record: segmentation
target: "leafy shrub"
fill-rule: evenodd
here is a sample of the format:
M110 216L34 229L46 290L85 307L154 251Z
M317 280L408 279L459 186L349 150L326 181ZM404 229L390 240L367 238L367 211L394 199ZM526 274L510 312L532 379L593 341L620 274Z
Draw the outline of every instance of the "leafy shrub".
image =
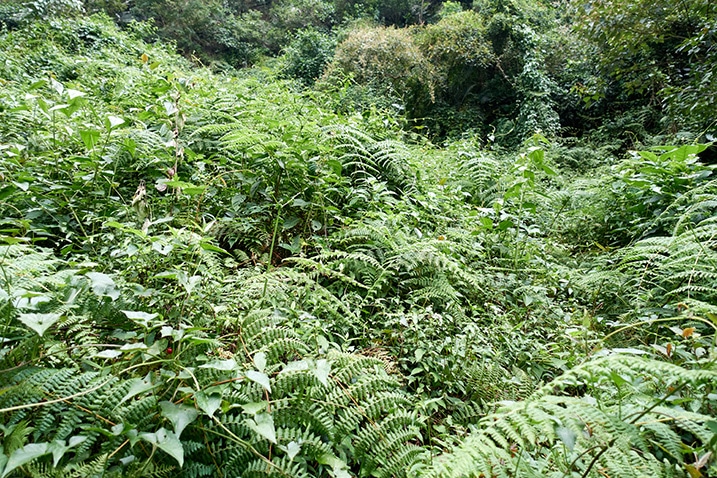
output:
M332 59L336 44L334 39L330 36L315 30L301 30L296 33L294 40L284 49L283 66L283 73L289 77L298 79L308 85L312 83L321 76L326 66Z
M496 413L486 416L475 430L455 452L438 458L430 471L423 476L449 477L490 475L503 476L536 476L536 471L542 476L561 476L578 472L582 477L597 477L606 474L625 476L680 476L683 469L693 469L691 451L703 457L713 445L715 423L710 415L686 410L680 406L679 393L703 395L709 388L708 381L715 379L715 370L689 370L670 364L638 357L613 355L591 360L560 377L522 402L506 402ZM577 385L586 387L583 396L571 396L569 390ZM603 404L599 408L595 404L595 399Z
M20 27L27 16L27 10L22 7L21 5L13 3L5 3L0 6L0 27L9 29L11 30Z
M399 101L411 116L418 115L434 98L436 79L434 68L416 44L410 32L394 28L376 27L360 27L351 31L346 39L338 45L334 58L326 73L328 78L344 73L352 75L353 80L361 84L372 84L386 95Z
M713 67L713 56L709 53L713 47L715 8L714 3L704 0L686 2L681 8L675 8L667 2L639 2L618 5L605 1L591 2L579 5L576 26L592 43L599 54L598 64L603 75L617 83L624 94L638 100L642 105L649 104L654 106L654 97L665 100L668 106L664 124L674 132L689 128L700 131L711 125L713 118L707 113L706 106L715 93L715 84L711 74L704 75Z
M76 16L85 12L82 0L33 0L24 4L34 16L38 18L46 18L56 16L60 17L69 16Z
M456 13L441 20L456 29L365 30L374 43L364 57L355 38L347 72L334 68L334 90L312 91L278 79L269 66L224 75L193 67L161 45L141 42L143 27L121 32L105 17L40 20L0 31L0 243L0 348L0 474L7 476L386 476L695 476L714 475L715 413L715 185L711 167L698 162L704 144L645 149L608 169L622 138L611 138L594 149L554 148L545 136L533 135L512 152L496 145L501 123L514 130L511 144L533 129L555 127L554 67L541 63L552 40L537 33L553 21L533 2L501 1L481 4L481 13ZM430 45L436 45L436 68L413 84L430 107L430 90L441 100L440 62L469 65L487 78L485 89L504 95L483 105L469 94L466 103L492 122L440 147L406 127L392 82L401 84L401 67L426 65ZM332 113L330 108L356 98L365 103ZM455 56L449 49L454 40L472 45ZM562 174L556 167L582 161L590 163ZM246 17L267 27L264 10ZM619 248L628 233L633 246Z
M682 199L685 194L689 195L690 191L708 181L714 169L699 162L697 154L705 149L708 145L685 145L680 147L674 146L657 147L652 151L631 152L632 157L615 166L615 176L611 186L613 197L621 206L608 221L615 237L619 237L623 240L663 233L671 230L673 225L681 215L680 210L688 206Z

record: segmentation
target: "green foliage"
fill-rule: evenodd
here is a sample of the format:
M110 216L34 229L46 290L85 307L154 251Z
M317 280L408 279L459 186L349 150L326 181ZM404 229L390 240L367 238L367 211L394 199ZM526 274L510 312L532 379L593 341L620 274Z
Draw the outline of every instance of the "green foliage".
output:
M440 9L436 15L441 19L446 17L463 11L463 8L460 2L456 2L448 0L449 1L442 2Z
M106 16L33 18L24 7L1 10L0 45L0 476L295 476L299 477L428 476L713 476L715 442L716 194L708 145L686 144L695 134L650 139L658 113L650 106L612 105L608 96L567 106L600 82L573 90L571 86L595 73L581 56L574 70L562 69L560 59L584 54L584 43L573 43L565 14L530 1L476 2L471 12L449 3L437 23L400 30L362 26L349 31L317 89L280 79L281 74L315 79L332 49L328 24L351 14L380 17L394 6L408 22L440 10L437 3L208 2L193 12L154 12L180 25L207 28L208 36L186 42L235 54L235 64L253 62L258 38L265 52L295 37L283 60L238 72L217 63L218 74L193 66L161 45L142 41L170 24L130 23L120 32ZM565 113L574 121L591 110L598 115L559 141ZM462 138L437 145L424 135L463 131ZM568 54L551 52L556 45L569 45ZM87 9L111 7L88 1ZM602 122L587 138L579 135Z
M327 73L328 77L339 77L343 74L351 75L351 79L361 84L367 84L376 87L380 93L399 102L402 108L406 108L411 116L417 114L433 100L436 79L433 66L416 44L412 36L408 31L394 28L378 27L361 27L352 30L344 41L339 44Z
M653 151L633 152L631 157L615 167L615 174L612 190L613 198L621 204L622 216L607 218L615 235L627 238L663 233L672 229L674 223L691 203L687 198L694 198L694 189L711 183L712 167L701 163L696 155L706 149L709 145L685 145L680 147L672 146L658 147Z
M676 5L666 2L635 2L628 4L609 1L592 1L583 3L578 7L581 20L577 25L582 33L589 37L599 58L599 65L603 73L618 82L620 89L630 96L639 97L644 103L653 102L656 96L667 102L667 120L674 129L693 128L697 131L712 127L713 119L706 108L715 94L715 84L708 72L713 66L713 55L709 54L715 31L714 27L715 7L711 1L693 0Z
M334 40L327 35L315 30L301 30L296 33L296 38L284 49L284 74L292 78L296 78L307 84L313 83L323 72L325 67L331 60L335 46Z
M51 260L50 255L24 246L4 246L3 276L11 278L15 268L36 272L33 281L2 282L2 290L6 291L3 335L20 344L3 357L2 424L8 456L5 473L34 459L53 454L53 466L75 467L91 456L105 456L102 466L110 475L135 476L163 465L179 465L187 475L205 474L204 469L228 475L254 467L289 476L339 476L356 463L382 476L399 476L421 463L424 452L411 442L420 437L418 419L406 410L410 399L397 390L397 381L384 373L382 362L345 354L332 349L317 354L289 327L279 311L254 309L245 313L225 305L225 342L209 338L192 324L194 312L185 306L183 317L117 309L125 306L123 287L102 273L87 273L85 278L68 269L59 277L48 272L65 265ZM33 328L28 310L55 311L55 323L35 356L19 355L29 342L23 325ZM33 295L41 284L57 284L61 278L74 289ZM38 367L32 364L41 354L53 356L54 367ZM31 436L19 428L33 423ZM87 307L98 298L103 307ZM244 304L243 298L230 296L234 303ZM240 295L251 298L251 287ZM154 457L157 448L167 455ZM117 315L125 315L125 322L117 321ZM83 371L79 367L105 371ZM199 289L189 294L203 294ZM76 314L93 314L86 318Z
M609 355L588 362L560 377L522 402L509 402L495 413L484 418L472 434L453 453L438 458L431 471L421 476L578 476L602 476L606 474L624 476L682 476L688 470L700 472L691 462L691 452L701 456L708 453L714 436L712 416L695 410L688 411L681 407L682 395L690 396L702 406L709 406L704 394L715 379L715 370L691 371L658 361L632 356ZM566 391L583 388L581 396L572 396Z

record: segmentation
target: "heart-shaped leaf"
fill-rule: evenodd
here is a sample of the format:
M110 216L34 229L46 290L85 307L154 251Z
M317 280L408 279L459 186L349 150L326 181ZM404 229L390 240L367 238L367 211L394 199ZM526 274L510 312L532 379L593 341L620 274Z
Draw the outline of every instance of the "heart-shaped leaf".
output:
M61 316L60 314L47 314L32 313L28 314L19 314L18 319L22 323L36 332L41 336L42 336L48 328L58 321Z
M179 438L183 430L198 417L198 413L194 408L184 405L177 405L168 401L164 401L159 404L162 410L161 415L169 419L173 426L177 438Z

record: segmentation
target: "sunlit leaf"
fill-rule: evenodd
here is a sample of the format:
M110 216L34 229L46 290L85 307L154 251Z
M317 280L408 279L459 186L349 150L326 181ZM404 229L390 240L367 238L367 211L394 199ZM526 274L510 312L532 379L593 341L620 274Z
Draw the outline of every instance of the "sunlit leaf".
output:
M265 413L258 413L253 419L249 419L246 421L247 425L257 433L268 440L273 443L277 443L274 422L272 415Z
M45 314L35 313L29 313L25 314L18 314L18 320L31 329L38 333L38 335L43 336L46 330L60 319L61 314L57 314L49 313Z
M154 433L140 433L138 437L156 446L168 454L176 460L181 468L184 462L183 447L177 436L171 431L161 428Z
M270 380L268 376L264 373L251 370L247 370L245 374L247 378L259 384L271 394L271 389Z
M220 408L222 399L220 395L207 394L203 392L198 392L194 395L197 406L208 416L212 417L216 411Z
M49 447L49 443L30 443L12 452L8 459L5 469L1 477L3 478L8 475L14 470L19 467L30 462L35 459L50 453Z
M110 297L113 301L119 298L120 292L111 277L103 273L95 272L89 272L85 274L92 282L91 287L94 293L99 297Z
M159 403L161 410L161 415L169 419L173 426L175 434L179 438L183 430L198 417L198 412L192 407L185 405L177 405L168 401L163 401Z

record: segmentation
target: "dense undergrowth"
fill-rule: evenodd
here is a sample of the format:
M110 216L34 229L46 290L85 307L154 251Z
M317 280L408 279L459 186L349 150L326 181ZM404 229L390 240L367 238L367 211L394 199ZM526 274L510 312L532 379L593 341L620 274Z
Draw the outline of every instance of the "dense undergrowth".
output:
M225 75L194 67L162 46L144 43L143 23L121 32L104 16L70 19L58 17L3 26L0 40L0 476L442 476L691 476L717 476L713 454L717 445L717 335L717 189L712 166L699 161L707 146L694 142L629 151L588 138L560 139L529 133L514 151L468 136L438 145L410 130L394 106L345 108L357 85L348 81L309 90L265 67ZM520 100L527 116L536 97Z

